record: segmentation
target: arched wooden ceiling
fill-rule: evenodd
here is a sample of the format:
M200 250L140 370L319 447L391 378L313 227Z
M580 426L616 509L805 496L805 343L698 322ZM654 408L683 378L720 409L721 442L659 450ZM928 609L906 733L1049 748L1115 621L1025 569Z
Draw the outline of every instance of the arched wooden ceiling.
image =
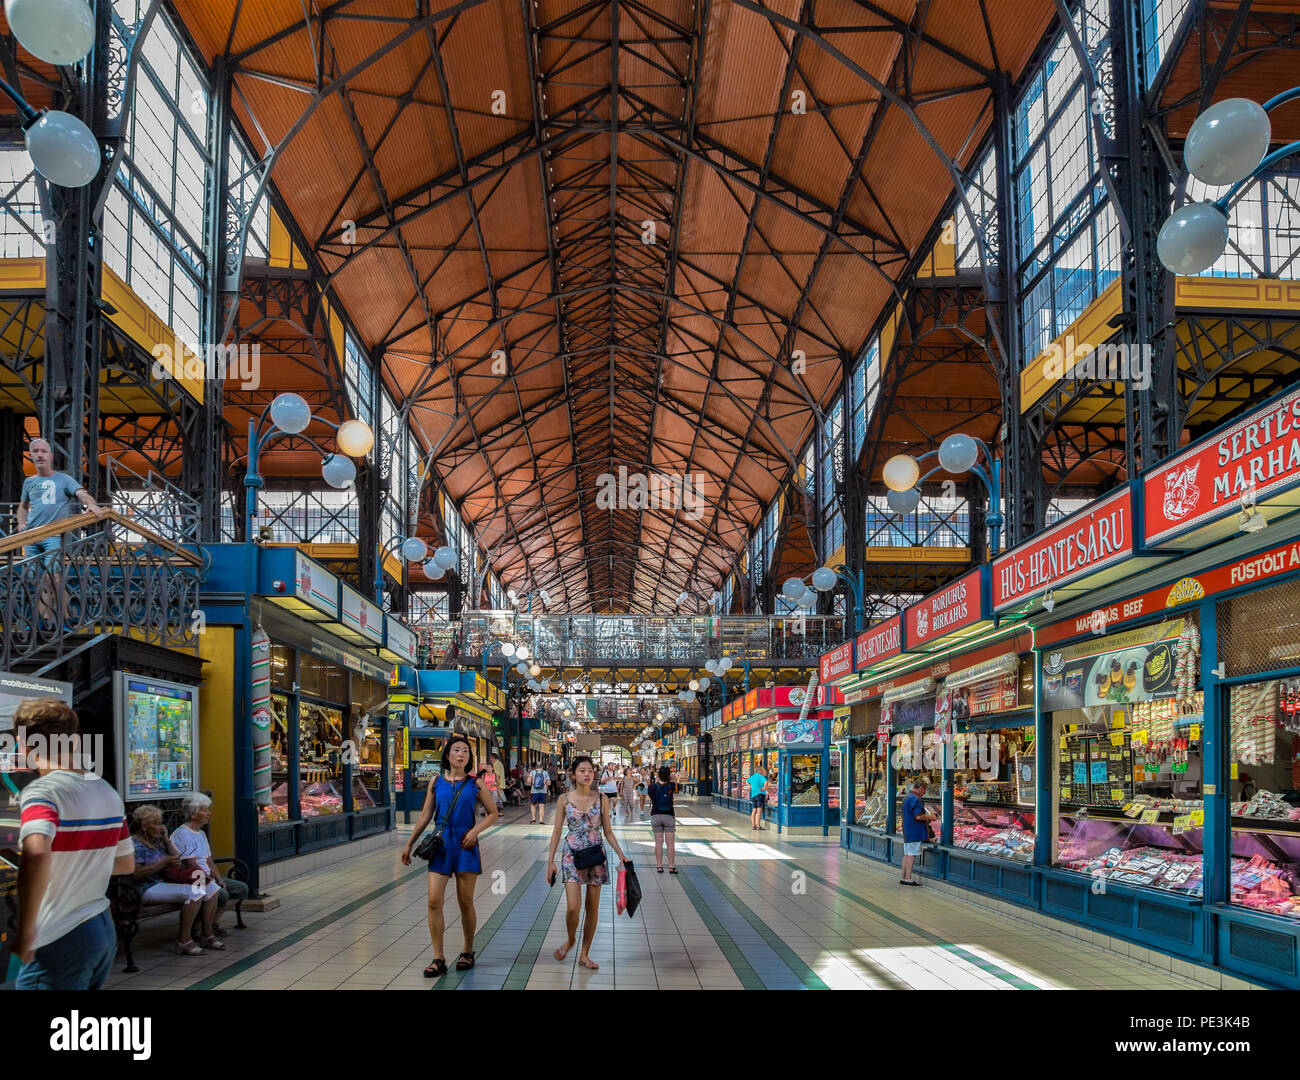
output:
M222 56L232 75L234 115L256 150L366 347L382 354L384 382L417 424L437 481L459 505L505 583L545 587L564 610L669 611L680 590L716 587L768 504L796 468L795 458L840 383L843 356L856 353L887 304L985 133L1000 72L1016 79L1053 17L1053 0L792 0L766 5L750 0L344 0L175 0L175 8L209 63ZM702 515L598 507L600 477L626 470L698 477Z

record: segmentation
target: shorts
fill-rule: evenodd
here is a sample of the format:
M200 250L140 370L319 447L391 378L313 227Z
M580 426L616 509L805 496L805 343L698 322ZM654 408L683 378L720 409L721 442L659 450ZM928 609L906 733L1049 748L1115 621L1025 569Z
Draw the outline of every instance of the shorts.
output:
M531 792L531 804L545 804L547 801L547 796L546 792Z
M40 556L45 566L50 566L59 555L62 545L62 536L53 536L25 546L26 555L30 558Z
M909 856L919 856L921 852L922 841L915 842L904 842L904 855Z
M668 833L675 833L675 816L671 814L652 814L650 818L650 825L653 832Z
M751 810L764 809L766 806L766 793L762 793L751 797Z
M117 948L116 930L108 908L98 914L82 922L60 938L36 949L33 960L20 967L15 986L19 990L100 990L111 971Z

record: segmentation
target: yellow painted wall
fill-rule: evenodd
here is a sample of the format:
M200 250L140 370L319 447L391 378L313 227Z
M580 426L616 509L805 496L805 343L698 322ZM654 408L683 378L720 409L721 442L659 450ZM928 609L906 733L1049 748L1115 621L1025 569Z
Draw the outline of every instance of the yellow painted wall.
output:
M269 243L269 256L268 261L271 266L299 269L307 269L307 263L300 251L293 244L287 229L276 211L272 208L270 212Z
M189 357L183 366L200 375L196 378L182 371L178 380L183 388L198 401L203 401L202 362L180 340L172 329L140 299L132 289L108 267L104 267L100 296L118 310L109 318L176 378L181 357Z
M211 790L214 803L213 816L210 824L211 844L215 856L234 855L235 839L235 696L231 690L237 683L235 656L235 627L210 626L200 637L200 657L207 662L204 671L204 682L200 692L200 790Z
M955 227L955 220L951 218L946 221L939 238L931 252L917 272L917 277L948 277L956 274Z

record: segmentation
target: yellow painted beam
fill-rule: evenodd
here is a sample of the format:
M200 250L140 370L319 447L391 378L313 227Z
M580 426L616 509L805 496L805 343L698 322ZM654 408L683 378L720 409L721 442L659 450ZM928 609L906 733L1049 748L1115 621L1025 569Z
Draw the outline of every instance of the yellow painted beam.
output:
M1300 312L1300 281L1252 278L1213 277L1209 276L1187 277L1180 276L1176 279L1175 302L1177 310L1197 310L1202 309L1244 311L1258 310Z
M1072 347L1087 344L1098 346L1109 340L1117 332L1107 324L1122 309L1121 279L1117 278L1083 312L1070 326L1024 368L1020 376L1020 401L1022 413L1043 398L1061 377L1047 374L1050 368L1060 367L1062 375L1068 375L1078 360L1072 353Z
M16 258L0 259L0 292L10 291L31 294L44 292L46 287L46 259L42 257L33 258Z
M100 296L117 310L109 319L155 359L160 367L168 372L196 401L203 402L203 358L196 355L156 313L111 269L104 267Z
M965 564L971 562L971 553L969 547L917 546L910 547L868 547L865 560L870 563L899 564L925 563L930 564Z

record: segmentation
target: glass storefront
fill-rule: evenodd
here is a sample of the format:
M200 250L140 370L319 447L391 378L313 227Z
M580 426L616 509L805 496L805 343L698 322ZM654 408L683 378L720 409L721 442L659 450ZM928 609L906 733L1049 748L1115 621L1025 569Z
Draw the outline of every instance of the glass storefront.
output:
M972 730L960 724L951 742L954 809L952 846L1025 863L1032 862L1035 843L1034 725L980 725Z
M1077 644L1064 650L1045 666L1045 701L1053 706L1051 737L1056 748L1058 817L1057 866L1104 880L1197 896L1203 894L1202 835L1205 808L1202 800L1204 704L1199 687L1199 627L1194 615Z

